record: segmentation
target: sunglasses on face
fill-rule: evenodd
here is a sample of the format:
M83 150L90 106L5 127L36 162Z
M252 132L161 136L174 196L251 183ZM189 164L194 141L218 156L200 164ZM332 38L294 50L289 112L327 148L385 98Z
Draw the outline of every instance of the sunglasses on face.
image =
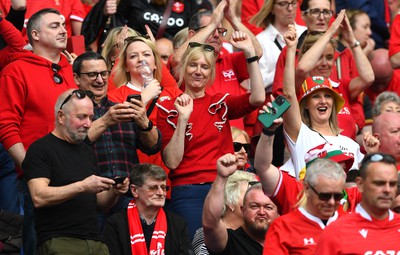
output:
M60 84L64 81L63 80L62 76L57 72L61 70L61 66L57 64L53 63L52 64L51 66L53 73L54 71L53 75L53 79L56 84Z
M201 47L206 51L210 52L214 52L214 47L208 44L203 44L196 42L189 42L188 47L188 48L192 48Z
M222 27L218 27L220 28L216 28L216 30L221 37L225 37L227 33L227 29ZM196 29L193 29L193 31L197 31L196 32L206 27L207 26L203 26Z
M111 71L107 70L99 72L90 72L82 73L78 73L79 75L83 74L88 76L88 77L91 81L95 81L99 75L100 75L103 80L109 79L108 78L109 76Z
M315 190L315 188L310 185L309 186L318 196L319 200L324 201L329 201L333 196L333 199L337 202L341 200L344 196L344 194L342 193L319 193L319 192Z
M242 147L244 148L246 152L250 152L251 146L251 145L247 143L245 144L244 144L237 142L233 142L234 150L235 152L239 152L242 148Z
M68 95L62 103L59 109L60 110L61 110L63 106L67 103L74 94L80 99L82 99L86 97L87 96L92 100L94 100L95 96L93 92L89 90L74 90Z

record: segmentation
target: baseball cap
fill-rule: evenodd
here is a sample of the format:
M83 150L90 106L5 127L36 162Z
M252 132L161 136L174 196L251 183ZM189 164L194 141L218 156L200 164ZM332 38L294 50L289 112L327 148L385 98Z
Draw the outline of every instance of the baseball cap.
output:
M314 161L319 158L324 158L329 159L338 163L344 162L345 164L345 169L344 169L346 173L350 170L354 162L354 157L344 154L342 150L337 146L327 143L323 144L321 144L311 149L306 153L305 157L306 167L307 167Z
M305 98L313 92L318 90L321 89L327 89L331 91L335 101L336 108L335 109L337 114L340 110L341 110L345 102L342 96L339 94L334 90L333 89L331 84L329 80L321 76L311 76L306 78L306 79L301 86L299 103Z

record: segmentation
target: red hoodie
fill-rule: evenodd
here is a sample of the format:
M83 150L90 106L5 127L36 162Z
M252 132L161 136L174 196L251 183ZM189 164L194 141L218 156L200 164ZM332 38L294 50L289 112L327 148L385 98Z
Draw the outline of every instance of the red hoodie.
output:
M69 89L78 87L74 84L72 67L68 62L66 58L62 55L59 63L61 70L57 72L63 77L63 82L60 84L55 83L53 79L54 72L51 67L51 62L27 50L21 52L12 54L10 63L0 72L0 141L4 146L7 151L14 144L22 142L26 150L36 140L46 135L54 129L54 107L56 100L60 94Z

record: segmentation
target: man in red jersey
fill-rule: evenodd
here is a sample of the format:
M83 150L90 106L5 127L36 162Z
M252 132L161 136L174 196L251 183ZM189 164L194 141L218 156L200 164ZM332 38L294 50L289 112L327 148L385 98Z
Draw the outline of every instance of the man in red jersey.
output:
M354 213L343 216L335 222L327 227L320 237L314 254L328 254L332 255L337 254L366 254L370 255L381 254L400 254L400 216L389 209L396 196L398 177L396 165L396 160L388 154L374 153L366 156L361 163L359 171L360 175L356 180L357 186L362 194L362 202L358 204Z

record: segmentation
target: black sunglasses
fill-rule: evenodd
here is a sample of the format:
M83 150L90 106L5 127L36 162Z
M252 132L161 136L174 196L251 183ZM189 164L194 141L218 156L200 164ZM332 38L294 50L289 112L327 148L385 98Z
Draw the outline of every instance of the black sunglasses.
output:
M206 51L210 52L214 52L215 51L214 47L208 44L204 44L196 42L189 42L188 47L188 48L192 48L201 47Z
M130 43L136 41L142 41L144 39L149 40L151 39L149 35L139 35L135 36L132 36L125 38L124 42L125 44Z
M340 201L344 196L344 194L342 193L320 193L317 191L316 191L314 187L312 187L309 183L309 187L317 194L319 199L322 201L328 201L333 197L335 201Z
M221 37L225 37L227 33L227 29L222 27L218 27L220 28L216 28L216 29L218 33ZM198 31L206 27L207 26L203 26L201 27L200 27L196 29L192 29L192 30L197 32Z
M111 71L107 70L99 72L90 72L82 73L78 73L79 75L84 74L88 76L88 77L91 81L95 81L99 75L100 75L103 80L109 79L108 78L109 76Z
M92 100L94 100L95 96L93 92L89 90L82 90L78 89L80 90L75 90L70 93L61 104L59 109L61 110L63 106L67 103L74 94L80 99L82 99L86 97L87 96Z
M53 63L52 64L51 66L53 73L54 71L53 75L53 79L56 84L60 84L64 81L63 80L62 76L57 72L61 70L61 66L57 64Z
M245 144L244 144L237 142L233 142L234 150L235 152L239 152L243 146L243 148L244 148L246 152L250 152L251 146L251 145L247 143Z

